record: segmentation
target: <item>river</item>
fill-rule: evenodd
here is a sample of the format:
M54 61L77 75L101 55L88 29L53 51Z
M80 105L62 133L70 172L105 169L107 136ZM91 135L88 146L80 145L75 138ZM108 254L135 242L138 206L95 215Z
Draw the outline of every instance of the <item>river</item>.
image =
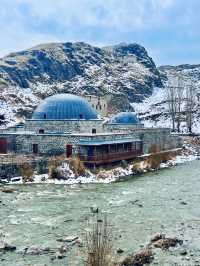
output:
M28 266L61 265L70 266L81 265L80 252L81 248L74 246L67 254L66 258L52 261L50 255L28 256L23 256L18 252L24 248L33 245L48 247L58 247L57 238L73 235L81 237L87 225L86 219L91 216L90 206L96 206L108 213L108 218L113 227L115 249L122 248L125 254L140 250L142 246L147 244L152 236L158 233L164 233L168 236L175 236L183 240L183 246L167 251L155 250L155 259L152 265L174 265L187 266L200 265L200 161L193 161L175 167L154 172L131 178L127 181L107 184L90 184L66 186L49 184L37 185L12 185L16 192L12 193L6 193L0 192L0 233L4 233L6 241L17 246L17 252L12 253L8 252L0 257L0 266ZM187 250L187 256L179 255L182 248Z

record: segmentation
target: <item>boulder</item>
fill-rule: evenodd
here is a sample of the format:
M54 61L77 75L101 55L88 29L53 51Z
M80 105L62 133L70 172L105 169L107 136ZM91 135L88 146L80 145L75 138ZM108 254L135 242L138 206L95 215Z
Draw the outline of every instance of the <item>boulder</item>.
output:
M149 248L147 248L135 254L131 255L130 255L124 259L120 265L121 266L142 266L146 264L150 264L153 261L154 257L151 249Z
M69 236L65 238L60 238L56 240L59 242L66 242L71 243L78 240L79 238L76 236Z
M36 246L31 246L26 248L25 248L23 253L25 254L23 255L39 255L51 253L49 252L51 251L50 248L46 247L47 248L43 248Z
M165 250L169 249L171 247L175 247L179 244L180 245L182 245L183 241L176 238L168 238L163 234L158 234L154 236L151 240L150 246L151 245L152 245L156 248L161 248L159 249Z
M0 240L0 251L7 252L9 251L12 252L16 250L16 246L11 245L2 240Z

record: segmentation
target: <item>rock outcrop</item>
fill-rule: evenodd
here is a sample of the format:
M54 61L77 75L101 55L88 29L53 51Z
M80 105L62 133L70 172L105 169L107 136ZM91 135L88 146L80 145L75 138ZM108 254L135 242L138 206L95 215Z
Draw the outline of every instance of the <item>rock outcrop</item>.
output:
M153 61L149 56L145 48L137 44L121 44L113 46L101 48L95 47L82 42L72 43L53 43L40 45L24 51L9 54L9 55L0 59L0 102L1 106L0 113L0 123L4 124L17 118L29 117L34 109L42 99L50 95L61 92L72 92L79 95L86 95L88 94L99 95L111 94L111 111L124 110L128 108L129 102L139 102L151 94L154 87L162 87L162 83L160 75Z

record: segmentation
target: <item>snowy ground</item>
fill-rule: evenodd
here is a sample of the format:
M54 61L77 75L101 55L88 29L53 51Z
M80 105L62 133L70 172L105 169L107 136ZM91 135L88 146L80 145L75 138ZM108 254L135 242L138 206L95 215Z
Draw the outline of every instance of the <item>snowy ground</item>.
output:
M115 182L119 180L124 180L122 179L128 176L135 175L137 174L132 170L133 165L129 164L126 168L116 167L110 170L102 170L97 175L87 170L85 175L83 176L76 177L73 172L69 167L68 163L64 163L60 166L60 170L64 171L66 180L50 179L48 174L39 175L35 174L33 182L27 182L27 184L33 183L36 184L45 183L49 184L68 185L78 184L95 183L108 183ZM191 161L196 160L198 157L196 150L193 146L189 145L185 145L184 151L174 159L160 165L160 169L166 168L174 166ZM9 184L23 184L22 177L18 177L13 179ZM144 161L140 161L141 168L143 173L147 172Z

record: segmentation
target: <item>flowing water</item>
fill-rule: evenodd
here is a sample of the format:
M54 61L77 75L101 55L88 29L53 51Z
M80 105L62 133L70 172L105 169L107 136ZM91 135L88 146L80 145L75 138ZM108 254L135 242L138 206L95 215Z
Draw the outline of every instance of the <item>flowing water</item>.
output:
M167 251L155 250L155 259L152 265L176 265L185 266L200 265L200 161L193 161L176 167L146 174L138 177L134 177L124 182L105 184L90 184L66 186L49 184L39 185L21 185L11 186L17 191L13 193L0 193L0 231L6 235L6 241L17 246L17 252L12 253L8 252L0 257L0 266L17 266L68 265L72 266L81 265L81 248L74 246L67 254L66 258L52 261L50 254L35 256L23 256L18 252L26 247L33 245L54 248L59 246L57 239L61 237L74 235L81 237L87 225L86 221L91 215L90 206L97 206L108 213L108 217L113 227L113 233L115 245L115 250L121 247L124 251L123 256L134 251L140 250L142 246L147 244L152 236L159 232L164 233L168 236L175 236L183 240L183 246ZM187 256L179 255L182 248L187 250Z

